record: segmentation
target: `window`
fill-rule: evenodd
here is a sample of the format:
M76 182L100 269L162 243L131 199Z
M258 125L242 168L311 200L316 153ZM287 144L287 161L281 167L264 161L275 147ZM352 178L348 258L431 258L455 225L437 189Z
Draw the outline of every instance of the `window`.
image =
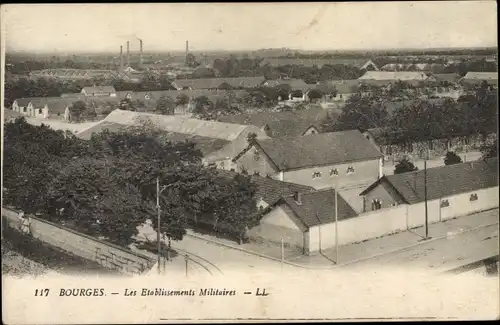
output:
M23 109L23 112L27 112L27 108L25 106Z
M450 205L448 200L442 200L441 203L440 207L442 208L446 207L450 207L448 206Z
M321 172L314 172L312 175L313 180L315 178L320 178L321 176Z
M311 130L311 134L315 134L317 133L313 130Z
M347 174L351 174L354 173L354 167L350 166L347 168Z
M41 109L38 109L38 113L41 114L43 113L43 109L39 108Z
M372 210L376 210L381 209L382 205L382 203L379 199L376 199L372 200Z
M330 171L330 176L338 176L338 169L336 168L332 168Z
M475 193L470 195L470 200L471 202L474 201L478 200L478 195Z
M434 150L434 144L432 140L431 140L428 142L428 146L429 150Z
M254 155L254 159L255 161L259 161L260 159L260 155L258 150L255 150Z

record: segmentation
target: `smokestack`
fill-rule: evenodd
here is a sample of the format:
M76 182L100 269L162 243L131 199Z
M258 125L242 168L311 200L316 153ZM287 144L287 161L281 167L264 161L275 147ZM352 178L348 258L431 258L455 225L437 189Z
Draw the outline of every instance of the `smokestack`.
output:
M126 60L126 64L128 68L130 65L130 43L131 42L127 41L127 47Z
M142 66L143 62L143 42L140 38L139 40L140 44L140 51L139 62L139 66Z
M123 64L123 46L120 46L120 65L119 72L122 73L124 69Z
M186 44L185 57L185 61L186 65L188 64L188 60L189 46L188 42L186 39Z

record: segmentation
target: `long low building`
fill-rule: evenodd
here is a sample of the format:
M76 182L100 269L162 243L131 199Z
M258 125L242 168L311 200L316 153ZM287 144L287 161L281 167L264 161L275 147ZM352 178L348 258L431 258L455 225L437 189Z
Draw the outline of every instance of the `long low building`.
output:
M195 89L226 89L231 88L235 89L252 88L258 87L264 83L265 79L262 75L262 77L246 77L224 78L212 78L190 79L177 79L172 82L172 86L178 90Z
M148 124L157 129L164 132L171 137L183 140L187 139L199 144L201 150L204 155L204 161L205 165L230 163L234 157L248 145L248 138L249 134L255 134L257 138L268 138L266 134L257 127L201 120L181 116L161 115L142 112L134 112L117 109L112 112L103 120L88 129L84 130L76 135L82 138L89 139L93 133L99 133L106 129L111 130L123 130L132 127L140 127Z

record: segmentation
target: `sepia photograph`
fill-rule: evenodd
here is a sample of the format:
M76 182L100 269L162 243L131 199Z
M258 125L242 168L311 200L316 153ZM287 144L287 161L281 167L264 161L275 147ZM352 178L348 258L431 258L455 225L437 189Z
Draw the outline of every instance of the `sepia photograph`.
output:
M496 1L209 3L13 4L1 5L2 201L2 311L4 324L225 323L302 321L491 320L500 318L499 296L498 58Z

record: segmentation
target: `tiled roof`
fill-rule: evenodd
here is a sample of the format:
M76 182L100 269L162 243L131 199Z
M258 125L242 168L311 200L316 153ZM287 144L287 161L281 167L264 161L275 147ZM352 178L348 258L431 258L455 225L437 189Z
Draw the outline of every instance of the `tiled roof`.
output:
M365 80L369 79L380 80L403 80L401 81L410 80L427 80L427 76L424 72L404 71L368 71L357 80Z
M306 90L316 86L307 84L304 80L300 79L296 79L290 78L292 79L286 79L266 80L265 82L268 87L275 87L281 85L286 85L290 86L292 90Z
M165 131L179 133L196 135L204 137L221 139L229 141L237 139L242 132L253 127L242 125L202 120L180 116L164 115L128 111L116 109L105 118L106 121L111 122L128 125L134 125L138 126L145 121L150 121L159 128ZM257 134L261 133L260 129L254 128Z
M252 183L256 184L256 198L261 199L269 205L273 205L284 196L287 197L293 195L295 192L306 193L313 191L315 191L314 188L307 186L293 183L285 182L266 177L251 175L250 178ZM239 173L235 172L217 169L217 173L221 176L227 178L235 178L233 177Z
M306 193L301 193L301 204L297 203L292 196L283 197L282 201L286 203L301 221L308 227L331 223L335 222L335 189L328 189ZM343 220L355 217L358 215L354 210L343 198L340 194L338 194L337 201L338 206L337 215L337 220Z
M325 133L295 137L276 138L261 140L257 140L256 145L261 148L274 164L281 170L301 169L310 167L376 159L383 156L374 145L368 140L357 130L348 131Z
M43 108L46 104L51 114L56 114L58 113L63 114L66 108L66 107L70 106L79 99L72 98L50 97L41 98L31 101L34 108Z
M271 137L298 136L302 135L311 126L318 128L323 119L327 116L327 111L320 108L311 108L309 109L300 111L282 112L266 112L255 114L240 114L220 117L219 121L228 123L232 123L246 125L253 125L261 128L268 124L271 132Z
M467 73L463 78L463 80L470 80L468 79L477 80L484 80L488 81L493 80L498 80L498 72L467 72Z
M467 192L498 186L498 158L491 158L491 159L475 161L427 169L427 200L433 200ZM380 182L384 182L392 186L400 196L403 201L409 204L413 204L425 201L425 185L424 170L418 170L418 171L386 176L380 179L362 192L360 195L364 195L370 191Z
M449 73L445 74L435 74L431 75L439 82L440 81L455 82L459 80L460 79L460 75L453 73Z
M223 84L226 83L230 85L234 88L251 88L259 86L265 81L265 77L239 77L237 78L212 78L190 79L178 79L174 80L172 84L179 88L206 89L216 89Z
M18 106L22 107L26 107L30 102L34 100L43 99L43 97L28 97L26 98L19 98L15 100L17 102Z
M209 154L222 148L229 143L229 141L186 134L171 132L163 132L163 133L169 141L176 142L180 142L189 141L195 143L195 148L200 150L203 155ZM107 130L111 132L122 132L132 128L134 126L110 122L104 120L76 134L77 137L85 140L89 140L93 134L97 134Z
M114 87L110 86L97 86L95 87L84 87L83 90L84 90L88 93L98 92L111 93L116 93L116 91Z

